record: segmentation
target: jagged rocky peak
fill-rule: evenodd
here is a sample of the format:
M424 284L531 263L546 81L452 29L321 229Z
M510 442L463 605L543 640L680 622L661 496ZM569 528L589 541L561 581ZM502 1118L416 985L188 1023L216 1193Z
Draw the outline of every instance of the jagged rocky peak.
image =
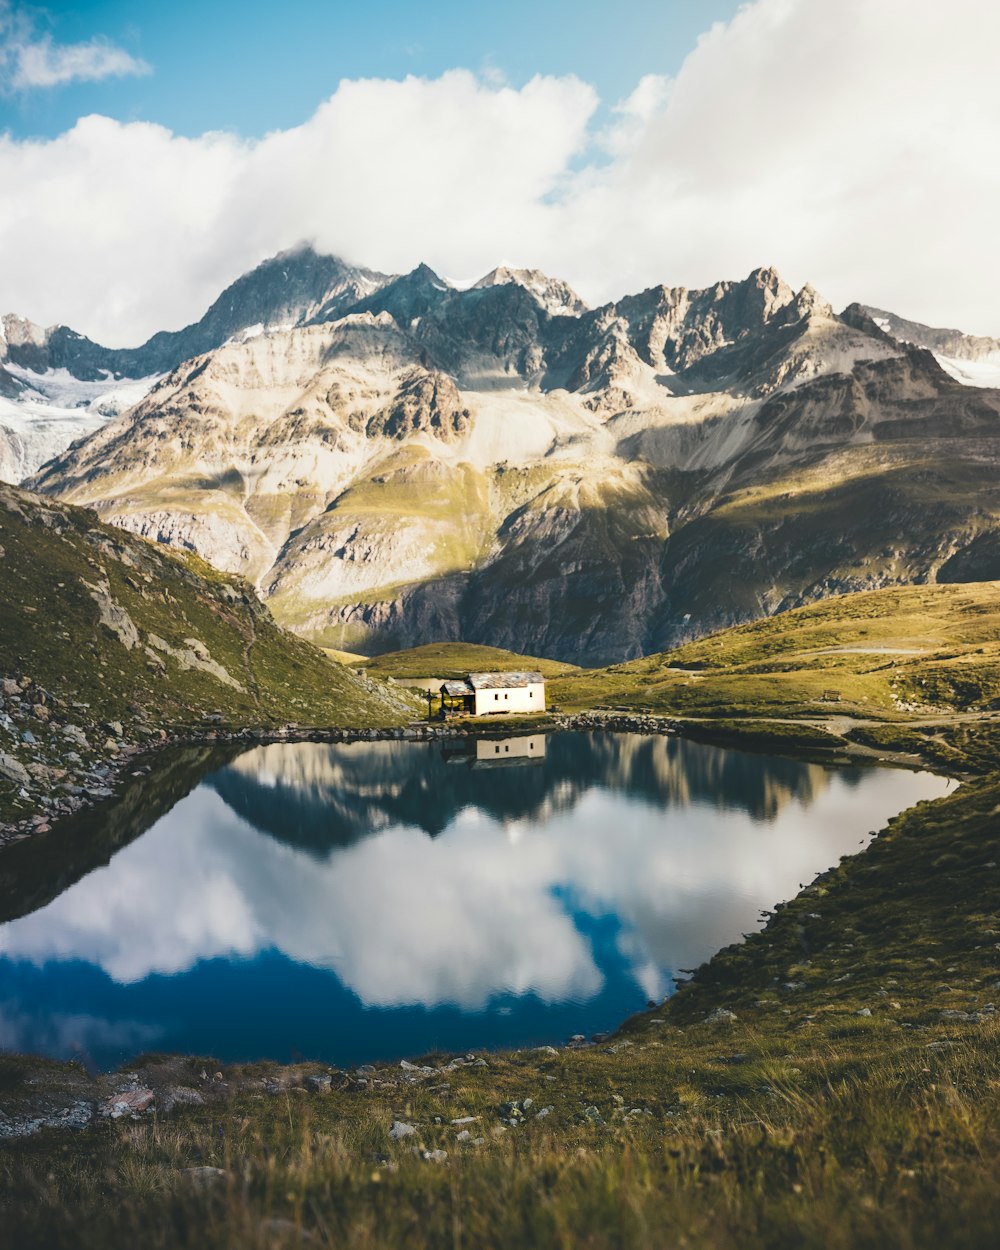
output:
M351 265L336 256L319 253L309 245L302 245L269 258L228 286L199 321L178 332L165 332L153 336L147 343L128 354L144 361L144 372L164 372L186 359L218 347L232 336L251 330L301 324L311 320L332 320L389 280L385 275Z
M17 314L9 313L0 317L0 360L8 358L11 346L15 349L26 346L44 347L48 337L48 331L26 318Z
M15 398L26 388L24 381L2 366L8 362L29 367L32 359L45 357L47 335L44 329L27 319L16 314L5 314L0 320L0 397Z
M809 282L797 293L794 304L796 310L802 317L815 316L825 318L834 317L832 306Z
M455 293L455 288L426 264L421 263L409 273L392 279L370 296L352 306L351 312L389 313L401 327L405 327L428 314Z
M744 280L719 282L710 287L699 289L657 286L619 301L612 310L627 321L632 341L643 360L655 369L678 372L693 366L706 357L770 326L802 318L796 307L796 294L774 268L756 268Z
M161 331L136 348L107 348L62 325L43 329L13 314L3 318L0 359L39 373L52 369L65 369L78 380L95 381L105 377L138 379L169 372L184 361L213 350L231 338L280 326L301 324L309 320L333 320L390 280L384 275L351 265L336 256L322 254L305 244L267 259L227 287L200 320L177 331Z
M79 380L94 381L116 372L113 360L114 353L64 325L43 327L20 315L7 313L0 321L0 361L39 374L51 369L64 369Z
M719 282L713 288L691 293L691 306L709 316L716 313L727 337L732 341L776 321L786 321L796 302L796 293L772 266L754 269L744 280Z
M570 391L590 392L613 389L617 398L619 389L635 378L641 370L641 362L630 340L628 323L624 318L605 316L595 323L596 334L592 345L567 384Z
M497 286L516 285L530 292L546 311L553 316L578 316L588 310L588 306L565 281L551 278L538 269L528 269L500 266L492 270L472 286L473 290Z
M744 282L734 284L735 289L742 288L762 292L762 312L765 318L772 316L775 312L785 308L795 300L795 294L791 287L787 284L775 268L769 266L754 269Z

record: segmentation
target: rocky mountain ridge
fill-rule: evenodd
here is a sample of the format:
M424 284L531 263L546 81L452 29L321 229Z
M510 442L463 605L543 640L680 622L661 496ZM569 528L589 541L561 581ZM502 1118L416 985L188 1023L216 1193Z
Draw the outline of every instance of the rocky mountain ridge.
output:
M971 385L995 387L1000 385L1000 339L966 334L958 330L931 327L915 321L905 319L885 310L859 304L860 312L869 317L881 329L896 340L929 349L946 370L959 381Z
M250 330L297 324L322 313L324 320L334 319L390 280L387 275L349 265L337 257L317 253L310 247L289 250L267 260L226 288L200 320L178 331L159 332L135 348L107 348L63 325L44 328L11 313L3 317L0 338L0 365L13 364L39 373L60 368L81 381L98 381L103 376L138 378L168 372L183 362L220 346L231 337ZM0 377L0 386L11 386Z
M593 663L633 657L697 634L839 591L947 576L972 542L988 549L1000 509L994 485L1000 392L960 385L928 350L893 337L860 305L838 316L811 286L794 292L772 268L697 291L660 286L588 311L565 286L533 271L499 270L461 290L422 265L408 275L382 281L343 311L318 292L335 271L325 268L295 326L252 326L170 371L131 409L52 462L32 483L37 489L97 508L104 518L147 538L178 545L255 582L283 623L313 639L346 650L383 650L436 639L461 638ZM261 310L261 295L245 300L243 318Z
M135 348L107 348L63 325L45 328L12 313L0 318L0 481L21 481L78 438L92 432L107 420L135 404L158 378L189 359L219 347L231 338L247 338L282 325L296 325L312 317L334 318L388 281L388 277L301 246L269 259L228 286L200 320L178 331L160 332Z

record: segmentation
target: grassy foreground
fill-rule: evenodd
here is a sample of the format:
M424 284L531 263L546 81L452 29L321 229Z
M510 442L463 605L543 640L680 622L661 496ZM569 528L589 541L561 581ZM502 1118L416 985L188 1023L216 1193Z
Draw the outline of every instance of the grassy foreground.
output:
M0 1219L10 1245L97 1248L376 1247L520 1247L867 1248L993 1247L1000 1237L1000 1076L996 1006L1000 993L1000 728L992 720L998 587L966 585L852 596L629 665L554 679L563 707L605 702L695 717L729 716L752 732L755 719L908 750L967 780L945 798L903 812L864 853L844 860L771 916L764 930L717 954L674 996L595 1044L461 1058L428 1055L413 1069L244 1066L149 1056L130 1065L139 1084L157 1090L158 1105L140 1118L100 1121L77 1132L54 1127L0 1148ZM102 1098L108 1086L74 1066L11 1057L0 1062L0 1105L11 1118L37 1103L39 1088L78 1098Z

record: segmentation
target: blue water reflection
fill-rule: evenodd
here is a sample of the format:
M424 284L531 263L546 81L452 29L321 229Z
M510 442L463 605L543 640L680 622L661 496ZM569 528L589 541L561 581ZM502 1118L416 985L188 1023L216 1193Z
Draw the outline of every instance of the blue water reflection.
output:
M676 970L694 966L759 923L759 913L859 846L895 812L944 792L948 782L930 775L886 770L834 769L659 737L569 733L447 748L428 743L286 744L256 748L213 774L129 846L38 911L0 927L0 1046L57 1055L82 1053L100 1066L113 1066L140 1050L184 1051L229 1059L309 1057L343 1064L426 1052L541 1043L612 1027L631 1012L671 991Z

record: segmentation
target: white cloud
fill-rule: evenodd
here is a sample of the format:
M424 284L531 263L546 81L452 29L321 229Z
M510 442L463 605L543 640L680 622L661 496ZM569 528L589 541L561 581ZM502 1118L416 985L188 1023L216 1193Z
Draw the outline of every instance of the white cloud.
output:
M104 78L146 74L150 72L150 66L115 46L96 39L88 42L61 46L55 45L47 35L35 43L25 45L17 51L16 68L10 81L14 90L54 87L76 81L98 81Z
M266 257L301 240L386 270L408 269L421 259L447 270L486 271L485 258L508 248L521 232L540 238L550 210L545 203L586 138L587 123L598 102L591 88L574 79L535 79L519 90L487 86L463 70L434 80L345 82L305 125L248 143L221 132L186 140L147 122L124 124L99 116L84 117L67 133L49 141L20 141L0 135L0 254L4 259L3 306L45 323L62 321L109 343L138 342L157 329L175 327L197 317L228 282Z
M0 0L0 91L19 92L64 85L72 82L99 81L106 78L148 74L151 70L148 64L101 38L70 45L54 44L50 35L37 34L29 15Z
M635 135L631 149L595 180L580 179L560 232L566 269L610 227L621 281L634 286L654 276L690 286L741 274L755 264L775 264L795 284L812 281L839 306L854 299L883 304L909 315L1000 335L1000 313L995 296L1000 266L991 223L1000 188L1000 163L993 159L1000 120L1000 81L995 71L995 50L1000 40L1000 9L966 0L943 6L932 0L759 0L703 36L654 111Z
M1000 41L1000 9L977 0L866 0L758 0L704 35L674 79L645 78L602 131L594 131L597 96L576 78L536 78L519 90L457 70L434 80L344 82L304 125L248 143L225 133L185 139L153 125L87 117L59 138L41 142L0 138L0 254L4 262L3 306L45 322L60 320L109 343L131 342L198 317L226 283L270 254L303 240L385 270L406 270L422 259L447 275L481 274L500 261L542 267L572 282L593 301L659 282L699 286L773 263L795 284L811 281L838 306L858 298L934 323L1000 335L1000 250L995 245L994 206L1000 199L1000 163L992 158L1000 122L1000 84L992 53Z

